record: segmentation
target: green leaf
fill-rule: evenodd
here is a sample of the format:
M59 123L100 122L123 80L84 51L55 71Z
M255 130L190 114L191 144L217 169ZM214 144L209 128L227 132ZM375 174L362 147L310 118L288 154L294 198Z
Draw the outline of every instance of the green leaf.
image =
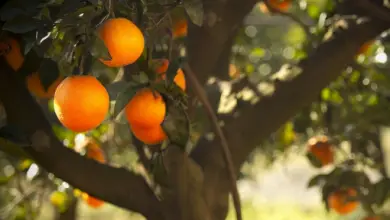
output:
M38 70L40 67L42 59L37 53L35 50L30 50L26 56L25 55L25 60L21 67L18 71L18 74L20 74L24 76L30 75L32 73L38 71Z
M111 60L112 58L109 52L107 47L106 47L104 42L101 38L97 32L95 32L93 42L91 49L91 55L97 58L100 58L106 60Z
M129 84L125 90L120 93L119 94L116 100L115 106L114 108L113 117L115 118L125 107L134 96L141 87L142 86L135 86L131 84Z
M309 182L308 183L307 187L310 188L315 186L322 185L323 183L326 179L327 175L323 174L318 174L320 175L317 175L311 178Z
M83 64L81 64L83 68L81 69L83 70L82 73L83 75L87 75L90 74L90 73L92 69L94 58L90 53L87 53L87 54L83 56L82 63Z
M21 45L23 54L26 55L29 53L34 46L36 42L35 41L35 37L36 36L32 37L31 36L31 35L24 34L22 37L23 41L23 45ZM35 35L35 32L34 34Z
M9 31L13 33L21 34L26 33L30 31L35 30L39 27L39 21L33 18L26 16L19 16L7 21L6 21L2 28L4 30Z
M168 137L169 141L181 148L184 151L190 138L190 121L183 104L178 97L173 97L168 94L162 94L166 102L167 113L165 119L162 124L162 127Z
M321 162L316 156L309 152L306 155L306 156L309 161L314 167L318 168L322 167L322 163Z
M187 0L183 2L183 4L184 8L189 17L192 22L193 23L198 26L202 26L203 25L204 15L203 4L201 0ZM216 14L215 16L217 16Z
M172 84L177 73L177 72L181 66L181 63L179 59L176 59L171 61L170 60L166 74L166 81L168 85L170 85Z
M16 1L8 1L0 10L0 19L3 21L14 19L14 18L25 14L25 12L23 8L22 9L22 4L18 4L18 2Z
M378 182L373 185L370 193L372 197L374 203L380 206L381 206L384 204L390 193L390 180L386 178Z
M115 101L118 97L119 93L125 90L129 85L127 82L123 81L118 81L105 85L106 89L108 92L110 99L110 100Z
M56 62L51 59L47 58L44 58L41 63L40 69L39 69L38 73L42 84L46 92L50 86L51 85L55 82L54 81L58 79L60 75L58 66Z

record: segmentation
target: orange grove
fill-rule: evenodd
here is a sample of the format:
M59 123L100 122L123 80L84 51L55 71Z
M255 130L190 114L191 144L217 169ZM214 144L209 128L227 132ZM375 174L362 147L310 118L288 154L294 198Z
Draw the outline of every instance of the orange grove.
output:
M165 74L168 69L169 64L169 60L167 59L157 59L154 61L160 63L160 64L155 70L156 73L158 74L162 74L162 78L164 79L166 78L166 74ZM184 73L181 68L179 70L178 68L176 75L174 79L175 84L180 87L184 92L186 88L186 81Z
M320 161L322 166L324 166L333 163L334 159L334 155L333 148L329 142L326 136L321 136L317 137L314 137L308 140L308 150L314 157Z
M104 64L110 67L119 67L131 64L135 62L142 54L145 46L145 40L143 34L139 28L131 21L125 18L113 18L104 22L102 26L99 28L99 32L100 36L108 50L111 56L112 60L106 60L100 59Z
M81 196L81 198L85 201L87 205L93 208L98 208L102 206L103 204L104 206L104 201L98 199L89 195L86 193L82 193Z
M339 214L344 215L348 214L352 212L357 208L360 203L352 198L357 196L357 192L356 190L352 188L347 188L349 189L344 189L335 191L331 193L328 197L327 201L330 209L332 209L338 213Z
M173 38L177 38L187 36L188 24L186 19L182 19L177 21L173 24L173 29L172 34Z
M47 91L44 87L40 79L39 73L33 73L29 75L26 77L27 86L30 92L39 98L51 98L53 97L57 87L62 81L62 77L59 76L48 88Z
M7 42L2 42L1 47L2 53L4 50L4 56L7 62L11 67L14 71L17 71L22 65L24 61L24 57L21 52L21 48L19 43L16 39L10 38L5 41Z
M148 88L145 88L138 91L125 107L125 114L128 121L132 126L145 127L154 127L161 124L165 118L166 110L166 105L162 97L159 93Z
M131 129L135 137L139 140L146 144L151 145L158 144L165 140L166 139L166 135L161 126L162 125L156 125L152 127L146 127L148 128L138 126L136 125L131 125Z
M65 127L75 132L84 132L95 128L103 122L109 110L109 96L107 91L105 88L95 77L91 76L77 75L79 76L71 76L64 79L57 88L57 89L54 95L54 110L59 120L63 125Z
M283 12L287 12L289 9L291 5L292 0L269 0L269 4L274 8L279 10ZM268 13L269 11L268 7L267 6L264 2L260 2L259 5L260 10L264 13Z

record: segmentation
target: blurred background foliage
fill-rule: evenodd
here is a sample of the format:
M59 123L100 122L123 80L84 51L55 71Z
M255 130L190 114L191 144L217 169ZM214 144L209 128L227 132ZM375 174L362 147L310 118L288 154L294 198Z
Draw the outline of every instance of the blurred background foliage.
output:
M388 156L390 145L389 139L390 81L388 56L390 47L387 33L372 42L341 75L318 95L318 100L304 109L277 131L254 152L243 167L240 177L239 186L243 200L244 219L330 219L360 219L369 214L388 214L390 208L387 200L390 190L388 182ZM304 57L323 40L334 21L330 19L334 12L335 0L295 0L285 13L266 11L263 3L257 4L247 18L235 41L229 75L222 79L210 78L209 93L211 100L221 100L215 104L220 117L231 114L242 105L254 103L272 91L272 80L276 77L283 77L283 67L287 64L295 64ZM17 160L5 154L0 155L0 219L20 220L25 219L58 219L71 208L77 210L78 219L142 219L136 214L127 212L108 204L98 208L91 207L84 201L78 202L79 194L71 186L41 169L30 159ZM53 129L64 145L85 154L81 147L90 137L102 148L109 164L143 172L137 161L137 155L131 133L121 114L115 119L110 119L93 131L85 133L75 133L64 128L60 125L53 114L53 104L51 100L39 100L53 121ZM325 202L331 187L349 187L358 188L362 192L361 204L357 210L349 215L340 216L332 211L327 212ZM328 144L334 151L334 162L324 167L319 166L317 161L308 155L307 140L318 135L326 135ZM172 26L163 22L161 26L146 25L143 30L149 38L147 44L154 47L156 57L165 57L170 46L167 31ZM111 82L121 70L105 67L97 62L92 67L92 72L103 81ZM202 110L196 114L194 139L208 134L208 120ZM53 41L49 50L54 61L63 54L65 35ZM150 14L149 22L156 22L157 12L164 13L163 9L158 9ZM131 8L122 5L117 7L123 17ZM107 84L108 91L115 94L115 90L121 90L121 85L111 86ZM183 18L174 9L169 15L173 18ZM91 8L85 7L75 12L88 14ZM69 66L63 65L59 72L72 72ZM129 18L137 17L136 13L127 13ZM293 191L302 193L297 197L293 196ZM220 89L213 90L211 85L218 85ZM177 40L178 45L182 45L183 41ZM230 214L228 219L233 219L234 215ZM57 34L61 35L61 28Z

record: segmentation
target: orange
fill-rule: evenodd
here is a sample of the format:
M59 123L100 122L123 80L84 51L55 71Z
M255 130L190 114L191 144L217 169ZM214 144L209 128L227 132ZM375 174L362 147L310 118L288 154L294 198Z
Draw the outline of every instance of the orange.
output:
M20 46L19 42L15 39L9 38L6 42L2 42L1 47L2 55L4 52L4 56L7 62L11 67L14 71L17 71L22 65L24 61L24 56L22 55Z
M101 62L110 67L119 67L131 64L135 62L139 58L143 52L145 45L145 40L143 34L139 28L135 24L129 20L125 18L114 18L108 20L99 28L99 32L100 36L108 50L111 56L112 60L105 60L101 59Z
M185 19L183 19L178 21L173 24L173 33L172 31L173 38L177 38L186 36L187 35L187 31L188 27L187 20Z
M61 82L62 80L62 78L60 77L51 84L47 90L46 91L41 81L38 73L34 73L26 77L26 79L28 88L31 93L40 98L52 98L54 95L56 89Z
M86 157L93 159L101 163L105 163L106 161L105 155L104 152L96 142L91 140L89 144L87 146Z
M104 201L98 199L91 196L86 193L82 193L81 198L85 201L87 205L93 208L98 208L102 206L103 204L104 206Z
M279 10L283 12L287 12L289 9L291 5L292 0L269 0L269 4L274 8ZM263 13L269 13L269 10L266 4L262 2L258 4L260 9Z
M132 126L145 127L154 127L161 124L165 118L166 110L166 105L162 97L159 93L147 88L145 88L138 91L134 97L128 103L125 108L125 114L127 119Z
M332 209L338 213L342 215L344 215L348 214L352 212L358 207L359 203L359 202L355 200L351 200L353 199L353 197L357 196L357 192L356 190L352 188L347 188L349 189L338 190L331 193L328 197L327 201L330 209Z
M373 45L375 41L373 40L371 41L369 41L363 44L358 51L357 55L364 54L367 52L369 48Z
M334 155L333 148L329 142L327 137L325 136L320 136L318 137L314 137L310 139L309 138L308 144L309 152L315 156L321 163L322 167L323 166L333 163L334 159Z
M151 145L158 144L165 140L166 139L166 135L161 126L162 125L157 125L153 127L146 127L148 128L138 126L136 125L131 125L131 129L135 137L139 140L146 144Z
M154 61L162 63L155 69L155 72L158 74L162 74L162 78L165 79L166 75L166 71L168 70L169 60L165 59L157 59ZM186 81L184 73L182 70L183 69L178 69L176 75L174 79L175 84L179 86L184 92L186 88Z
M64 79L57 88L54 97L54 110L60 122L67 128L75 132L84 132L95 128L104 121L109 109L109 96L107 91L103 85L93 76L82 76L71 76Z

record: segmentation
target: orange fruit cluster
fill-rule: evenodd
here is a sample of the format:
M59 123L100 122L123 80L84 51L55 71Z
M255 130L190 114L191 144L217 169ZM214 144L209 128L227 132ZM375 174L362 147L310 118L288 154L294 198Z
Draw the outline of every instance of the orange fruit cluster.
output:
M330 208L339 214L344 215L348 214L352 212L357 208L360 203L360 202L354 199L357 195L357 191L352 188L348 188L346 189L337 190L333 192L328 196L327 201Z
M95 128L103 122L109 110L109 96L107 91L103 85L93 76L86 76L80 75L78 76L71 76L64 79L57 88L54 95L54 111L63 126L75 132L84 132Z
M134 97L128 103L125 108L125 114L128 121L130 125L132 131L135 137L146 144L150 144L151 145L160 143L166 139L166 135L161 126L161 125L165 118L166 110L166 106L165 102L162 97L159 93L148 88L145 88L138 91Z
M100 36L108 50L111 56L112 60L107 60L101 59L101 62L110 67L119 67L131 64L135 62L142 54L145 46L145 40L143 35L141 31L134 23L129 20L125 18L115 18L107 20L99 29Z
M165 118L166 112L166 104L161 94L148 88L145 88L138 91L125 107L125 114L134 136L138 139L146 144L152 145L160 143L166 139L167 137L161 126L161 125ZM165 79L167 70L169 65L169 60L165 59L156 59L152 61L157 65L154 70L156 74L161 75L161 79ZM178 69L174 81L184 92L186 88L186 81L185 76L182 70Z
M24 63L24 57L21 51L21 48L19 43L16 39L10 38L0 44L1 48L0 49L6 61L14 71L18 71ZM44 99L52 98L57 87L63 78L59 77L48 87L47 91L44 87L39 77L39 73L33 73L26 77L26 81L27 87L32 94L39 98L46 98Z
M333 163L334 159L334 154L332 145L329 142L327 137L325 136L317 136L319 137L314 137L308 140L308 149L309 153L313 155L321 164L323 166Z

